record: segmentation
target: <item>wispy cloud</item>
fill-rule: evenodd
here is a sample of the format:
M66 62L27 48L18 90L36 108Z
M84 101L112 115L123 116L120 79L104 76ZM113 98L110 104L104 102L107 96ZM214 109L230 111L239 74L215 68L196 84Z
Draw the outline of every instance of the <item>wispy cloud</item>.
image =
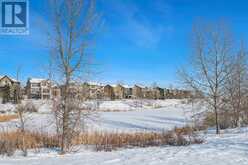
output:
M160 20L158 22L154 16L157 15L161 18L165 17L164 18L166 22L166 16L169 11L169 6L160 0L154 2L150 8L146 8L135 3L130 1L125 1L119 0L117 1L111 1L111 5L107 8L109 9L111 14L110 19L116 19L117 21L116 25L110 28L116 33L123 39L137 46L145 48L151 48L156 47L164 36L168 33L172 33L174 29L172 25L166 24ZM151 10L152 11L146 11Z

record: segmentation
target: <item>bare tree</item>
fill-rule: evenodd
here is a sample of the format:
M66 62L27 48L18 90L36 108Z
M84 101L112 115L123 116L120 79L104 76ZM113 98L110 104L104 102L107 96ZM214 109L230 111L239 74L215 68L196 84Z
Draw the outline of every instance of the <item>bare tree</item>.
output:
M49 35L52 48L52 57L55 70L61 75L62 85L63 87L61 100L57 100L55 108L57 122L59 135L61 146L61 153L64 153L70 150L73 142L73 137L76 137L80 133L79 128L85 123L81 116L85 117L87 113L83 113L81 106L81 100L76 96L79 91L80 76L83 74L85 66L87 63L85 60L89 54L89 48L95 31L96 25L98 22L99 18L95 11L95 0L60 0L62 1L52 0L51 3L53 20L52 18L54 31Z
M232 52L232 42L230 32L225 24L217 23L218 24L197 25L193 27L193 55L191 59L192 65L192 69L187 70L181 70L179 73L184 83L196 91L200 91L204 93L204 98L209 107L215 114L216 134L219 134L219 112L221 109L223 104L222 99L223 99L224 91L225 84L230 73L231 68L229 66L230 59Z
M246 103L248 87L247 76L248 76L247 71L247 61L246 52L243 44L241 44L241 47L239 51L232 61L232 68L231 73L228 77L226 87L226 96L225 100L227 101L226 109L231 109L231 113L229 113L229 116L231 116L234 118L232 123L233 127L239 127L241 123L241 113L245 110L247 106Z
M16 85L15 86L14 97L15 97L14 101L17 105L18 104L21 102L21 94L22 96L21 90L21 86L22 85L18 84ZM16 78L17 82L21 81L19 79L22 68L22 67L20 64L17 68L16 74Z
M26 132L26 123L25 116L24 116L26 112L26 108L25 105L23 105L19 104L17 107L17 112L19 120L19 126L18 124L20 132L20 133L19 137L20 135L22 142L21 149L23 153L23 156L27 156L28 151L27 153L26 140L25 136Z

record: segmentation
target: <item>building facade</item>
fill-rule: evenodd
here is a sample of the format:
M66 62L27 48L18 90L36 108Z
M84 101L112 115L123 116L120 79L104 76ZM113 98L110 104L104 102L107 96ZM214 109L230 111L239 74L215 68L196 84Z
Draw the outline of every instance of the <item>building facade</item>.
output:
M132 96L135 98L143 98L144 94L143 93L143 88L137 85L134 85L133 89L132 90Z
M0 103L4 103L11 102L17 103L21 97L21 91L20 82L5 75L6 76L0 76Z
M116 99L124 99L125 97L125 89L122 85L118 84L113 87L114 91L115 100Z
M27 82L26 91L28 99L51 99L52 97L52 85L50 80L46 79L29 78Z
M105 85L103 90L104 94L102 95L104 95L104 99L107 100L111 100L115 99L115 96L113 87L110 85Z

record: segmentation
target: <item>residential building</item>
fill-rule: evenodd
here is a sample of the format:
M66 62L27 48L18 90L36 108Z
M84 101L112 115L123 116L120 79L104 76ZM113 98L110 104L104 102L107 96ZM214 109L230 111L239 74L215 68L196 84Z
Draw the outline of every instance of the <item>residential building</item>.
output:
M51 97L53 98L57 98L61 97L61 88L57 85L53 85L51 89Z
M140 86L136 85L135 84L132 90L132 96L135 98L143 98L143 93L142 89L144 89Z
M153 92L151 88L146 87L142 89L143 98L148 99L152 99L153 97Z
M163 89L159 87L155 87L153 88L152 89L152 99L164 99L164 89Z
M124 89L124 97L127 99L132 98L132 87L131 87L127 85L123 85Z
M0 76L0 102L4 103L8 102L12 102L17 103L17 102L21 97L21 91L20 82L16 80L5 75L6 76Z
M29 78L27 82L26 91L28 99L50 99L52 98L51 81L47 79L30 78Z
M105 85L103 89L104 94L103 95L105 100L113 100L115 97L114 90L112 86L110 85Z
M124 99L125 97L125 89L122 85L118 84L113 86L114 91L115 99Z
M104 89L104 85L100 83L94 82L87 82L89 86L89 98L92 99L102 99L104 96L104 91L103 93Z

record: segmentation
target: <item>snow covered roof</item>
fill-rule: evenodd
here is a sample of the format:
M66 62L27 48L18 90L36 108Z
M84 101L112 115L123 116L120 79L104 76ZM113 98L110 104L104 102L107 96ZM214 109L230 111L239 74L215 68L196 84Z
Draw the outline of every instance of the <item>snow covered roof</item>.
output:
M127 85L121 85L125 88L133 88L131 86Z
M86 82L87 84L97 86L104 86L104 84L103 83L95 82Z
M133 88L131 86L124 84L113 84L109 86L116 87L119 85L125 88Z
M14 82L20 82L18 81L17 80L10 77L6 75L4 76L0 75L0 79L1 79L6 76L7 77Z
M43 81L47 81L47 79L35 78L30 78L29 81L31 83L41 83Z
M145 88L147 87L140 84L136 84L133 86L137 86L141 88Z

